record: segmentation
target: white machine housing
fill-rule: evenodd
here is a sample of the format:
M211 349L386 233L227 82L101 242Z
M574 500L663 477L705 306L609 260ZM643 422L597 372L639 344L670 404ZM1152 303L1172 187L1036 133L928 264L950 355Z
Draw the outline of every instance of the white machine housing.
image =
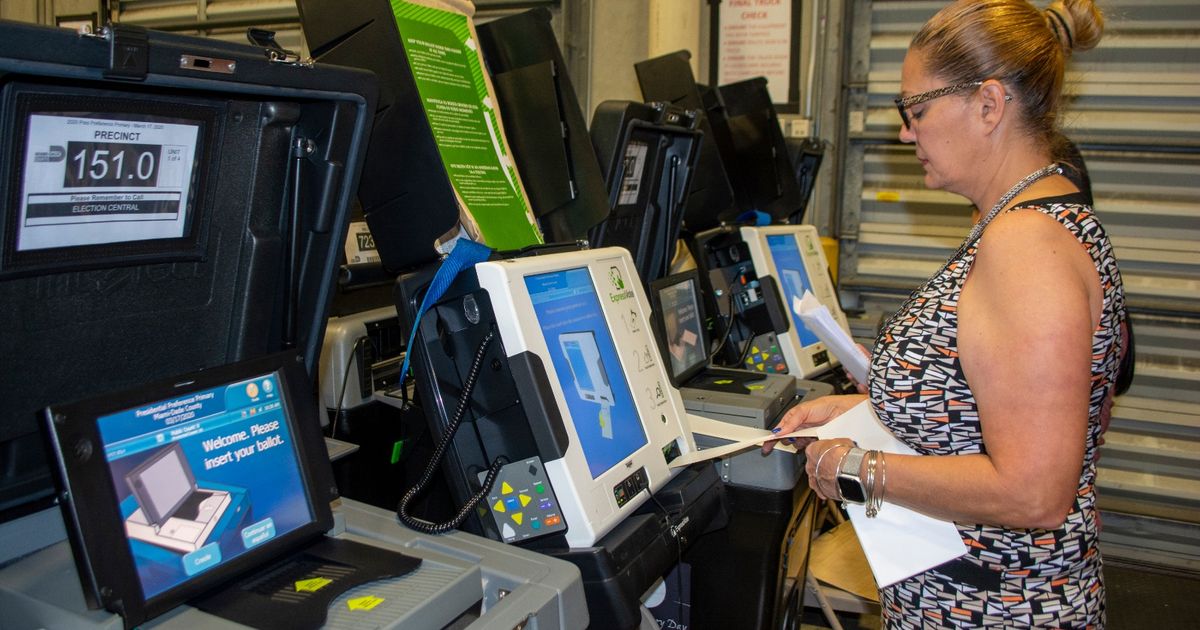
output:
M394 305L368 310L339 317L331 317L327 324L319 365L320 394L322 403L326 409L352 409L371 402L376 380L385 380L392 385L398 376L403 354L399 353L392 356L374 357L373 365L359 365L359 353L355 351L358 344L371 342L370 329L374 327L391 326L398 332L397 311ZM374 372L381 367L388 368L390 378L382 379ZM372 391L364 392L362 386L363 379L372 380ZM348 374L350 383L343 385L343 377ZM340 392L342 396L340 407L337 400Z
M657 351L648 318L650 307L629 252L622 248L613 247L481 263L475 266L480 286L489 292L501 337L509 357L528 350L542 360L570 442L563 457L543 463L557 497L568 526L566 540L570 547L589 547L669 481L676 473L668 465L666 452L687 453L696 449L679 392L673 388ZM620 365L606 365L609 376L615 379L614 370L622 370L647 442L593 478L576 423L593 422L590 418L572 419L566 396L577 396L576 390L559 379L525 279L542 273L587 269ZM648 492L622 493L642 470Z
M779 225L777 226L741 227L741 235L749 249L756 273L761 277L772 276L778 282L791 324L789 332L778 336L779 346L791 374L801 378L808 378L840 364L836 356L805 327L801 319L793 310L792 296L796 291L796 276L802 274L808 282L806 286L824 306L828 308L835 321L850 335L848 322L841 308L830 276L828 263L821 245L817 229L810 225ZM794 244L799 254L802 270L778 261L770 246L771 240L789 247Z

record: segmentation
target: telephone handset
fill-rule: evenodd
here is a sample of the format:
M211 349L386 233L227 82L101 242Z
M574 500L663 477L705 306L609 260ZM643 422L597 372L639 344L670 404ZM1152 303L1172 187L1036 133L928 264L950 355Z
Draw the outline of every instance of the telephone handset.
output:
M562 430L556 432L547 425L562 423L552 400L547 403L536 382L541 362L528 356L508 357L496 328L495 317L487 291L480 288L471 269L464 270L420 319L409 351L419 395L431 432L438 440L430 464L418 483L404 494L398 514L403 523L418 530L438 533L458 528L505 542L521 543L565 532L567 525L542 462L547 455L552 459L565 441ZM440 464L454 503L460 507L450 521L437 524L427 523L407 513L410 502L425 490ZM408 328L433 277L429 270L403 276L397 286L397 304ZM544 420L531 422L531 414Z

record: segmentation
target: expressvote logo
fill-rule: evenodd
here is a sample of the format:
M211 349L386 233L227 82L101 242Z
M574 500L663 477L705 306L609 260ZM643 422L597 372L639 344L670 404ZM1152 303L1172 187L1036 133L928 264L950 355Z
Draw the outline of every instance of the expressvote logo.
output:
M619 268L615 266L610 266L610 272L609 274L611 283L616 290L622 290L625 286Z
M618 292L609 294L610 300L615 303L627 299L633 298L634 294L632 290L625 290L625 284L618 266L610 266L609 275L610 281L613 287Z

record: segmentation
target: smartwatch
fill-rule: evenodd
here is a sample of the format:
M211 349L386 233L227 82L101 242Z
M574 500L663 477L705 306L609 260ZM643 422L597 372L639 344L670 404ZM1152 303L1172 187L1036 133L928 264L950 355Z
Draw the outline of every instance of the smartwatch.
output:
M859 448L852 448L842 460L837 475L837 482L842 501L858 504L866 504L866 493L861 476L861 466L866 454L866 450Z

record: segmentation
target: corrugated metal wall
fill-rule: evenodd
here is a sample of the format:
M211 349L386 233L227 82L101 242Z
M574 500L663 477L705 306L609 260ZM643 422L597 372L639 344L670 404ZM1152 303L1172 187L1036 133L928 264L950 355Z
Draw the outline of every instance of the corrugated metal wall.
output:
M1097 210L1110 233L1118 255L1137 336L1137 375L1131 392L1119 399L1100 465L1101 506L1107 512L1104 542L1117 555L1131 550L1142 559L1200 569L1200 11L1200 3L1175 0L1110 0L1097 3L1107 15L1106 33L1098 49L1077 55L1068 68L1068 91L1073 97L1065 118L1067 134L1080 145L1092 178ZM899 117L891 100L899 90L900 67L911 35L946 2L852 0L846 4L849 56L843 81L849 131L843 151L841 198L835 227L841 242L839 278L844 301L865 311L858 330L866 330L939 266L963 238L969 226L968 201L956 195L922 188L922 171L909 146L898 144Z
M151 28L209 37L246 44L246 27L253 26L276 31L276 41L283 47L308 56L308 48L303 39L295 0L110 0L109 4L115 21L141 25ZM559 0L533 0L522 2L491 0L474 0L477 8L476 21L484 21L537 6L557 7ZM334 2L361 0L329 0Z

